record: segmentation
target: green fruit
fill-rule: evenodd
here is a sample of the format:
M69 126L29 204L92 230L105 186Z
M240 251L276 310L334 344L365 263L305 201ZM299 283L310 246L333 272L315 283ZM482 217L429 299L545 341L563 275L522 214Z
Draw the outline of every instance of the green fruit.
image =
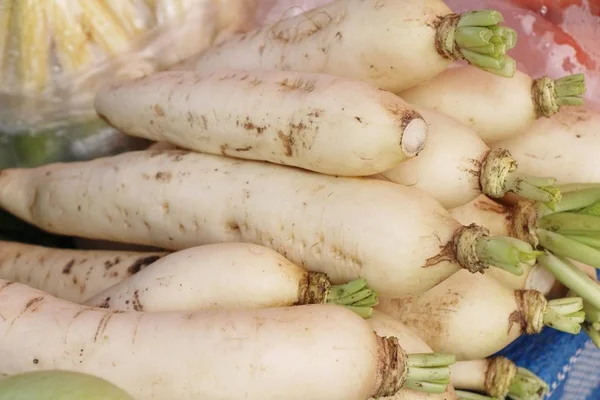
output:
M56 371L46 371L30 372L16 375L0 380L0 400L124 400L134 400L130 395L116 386L98 377L80 373L54 370Z

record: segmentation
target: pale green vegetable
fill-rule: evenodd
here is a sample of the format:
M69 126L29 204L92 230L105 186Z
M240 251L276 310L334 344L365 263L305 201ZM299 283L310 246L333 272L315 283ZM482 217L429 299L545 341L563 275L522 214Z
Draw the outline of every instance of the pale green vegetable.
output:
M115 400L135 400L129 394L106 380L87 374L58 370L51 371L40 371L23 373L0 380L0 400Z

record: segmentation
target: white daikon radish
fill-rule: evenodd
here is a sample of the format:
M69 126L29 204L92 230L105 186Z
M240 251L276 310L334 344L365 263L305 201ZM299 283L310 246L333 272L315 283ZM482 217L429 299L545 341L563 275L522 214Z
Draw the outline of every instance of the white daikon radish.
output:
M95 110L115 127L128 134L156 141L166 141L183 148L209 153L295 166L331 175L362 176L382 172L419 153L426 143L427 125L419 114L403 100L390 92L379 90L364 83L328 75L283 71L250 71L225 70L211 73L202 73L190 71L167 71L136 80L107 84L98 93L95 100Z
M540 119L526 132L509 139L496 142L491 147L496 148L502 148L508 150L517 161L521 172L527 174L542 174L555 177L560 184L586 183L595 183L600 182L600 158L597 154L597 150L600 146L600 113L583 107L570 107L564 109L549 119Z
M516 63L504 54L516 44L515 30L498 25L504 21L500 12L488 10L455 14L440 0L337 0L304 13L229 39L191 59L184 67L205 71L213 71L228 68L276 70L293 70L309 72L320 72L363 81L386 90L399 91L434 77L454 61L464 59L479 67L504 76L513 76Z
M554 211L541 203L522 201L511 207L502 206L483 196L463 206L451 210L451 214L460 222L464 224L475 223L488 228L493 235L506 235L524 240L533 246L549 250L561 257L579 261L592 266L600 267L600 216L585 214L586 210L593 209L600 199L600 189L594 185L587 187L561 187L562 199L554 205ZM544 269L549 270L553 277L588 301L600 308L600 290L589 276L570 262L553 257L551 265L546 262L550 259L544 255ZM493 269L489 271L490 275L500 280L510 287L536 289L548 294L555 280L537 266L532 268L525 266L526 272L519 277L513 277Z
M249 400L275 400L338 399L361 400L392 395L400 389L409 374L408 357L395 338L380 338L364 320L350 311L336 305L317 305L251 310L153 313L112 311L79 306L18 283L0 281L0 333L3 339L0 343L0 374L11 375L27 372L61 369L94 375L117 385L137 399L237 400L241 393Z
M310 271L326 273L335 285L364 277L378 294L394 297L423 292L462 268L477 273L492 264L519 273L521 263L535 260L535 254L527 243L510 238L492 238L477 226L462 226L436 201L416 189L378 180L334 177L262 162L243 161L225 157L177 151L133 152L87 162L49 165L33 169L6 169L0 175L0 207L43 229L67 235L147 245L176 250L207 244L230 242L254 243L272 248L297 265Z
M483 393L494 398L542 400L549 389L548 385L540 378L529 370L517 366L511 361L504 357L491 357L493 358L465 361L459 361L450 366L451 372L451 381L455 388L461 391L466 390ZM466 396L462 395L460 399L476 399L477 397Z
M520 396L531 399L540 398L548 389L547 384L534 374L524 368L520 368L504 357L493 357L495 358L469 361L459 361L450 365L450 377L451 384L448 388L456 388L462 391L467 390L481 392L493 397L503 398L507 395ZM368 323L378 335L383 337L392 336L397 338L408 355L415 353L432 353L431 348L409 328L401 322L379 311L375 311ZM390 399L396 399L401 393L409 391L406 386ZM422 396L424 392L414 392L417 396ZM463 392L461 397L472 395ZM435 355L429 355L435 360Z
M449 68L428 81L398 93L408 102L435 110L453 118L472 129L488 144L517 136L529 130L538 118L550 117L558 112L563 105L582 105L585 88L583 73L564 77L555 81L545 76L535 80L523 72L517 71L512 79L508 79L482 71L472 66L462 66L455 68Z
M419 367L413 366L410 371L414 374L424 375L436 373L440 373L444 374L444 379L438 379L436 383L432 382L418 382L418 388L414 389L409 388L416 383L407 381L403 387L395 395L383 398L385 400L458 400L452 386L448 384L450 377L445 375L451 371L446 367L455 362L455 357L448 354L434 354L430 347L412 331L399 321L380 312L375 311L370 319L366 320L378 336L385 337L395 337L409 356L415 357L413 361L428 361L428 366L439 365L432 370L428 368L422 371ZM430 393L439 391L445 386L446 390L442 393Z
M455 354L458 360L472 360L485 358L504 348L522 335L539 333L545 325L566 332L575 334L579 332L584 319L582 299L578 297L547 301L541 293L533 290L510 290L495 280L484 275L464 273L461 271L424 293L399 299L381 298L376 309L396 318L411 328L435 351Z
M493 198L500 198L509 192L517 193L523 197L545 202L556 201L559 197L559 191L553 186L555 179L529 176L520 173L516 162L507 151L500 149L491 151L479 137L469 128L440 113L419 106L417 110L425 119L429 127L428 143L419 155L381 174L376 177L417 188L432 196L448 209L468 203L482 193Z
M85 305L124 311L143 311L152 312L171 311L263 308L325 303L331 303L345 306L365 317L371 316L372 308L377 302L377 294L367 286L367 282L361 279L343 285L333 286L324 273L310 272L297 266L275 251L262 246L244 243L224 243L197 247L170 254L136 274L110 287L86 301Z
M143 252L59 249L13 242L0 241L0 279L23 283L48 293L59 298L79 303L132 275L163 257L167 253L153 252Z
M87 374L58 370L50 370L24 373L0 379L0 400L116 400L134 400L126 392L107 381Z

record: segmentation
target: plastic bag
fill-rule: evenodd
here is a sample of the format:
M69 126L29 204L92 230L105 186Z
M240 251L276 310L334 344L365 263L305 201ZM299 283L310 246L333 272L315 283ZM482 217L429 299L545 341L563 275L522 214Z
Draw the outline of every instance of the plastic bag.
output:
M93 96L98 87L113 77L134 78L167 68L189 57L228 35L253 28L257 0L1 0L0 5L0 168L14 165L32 166L50 162L87 159L138 148L147 144L141 140L125 137L97 118L93 108Z

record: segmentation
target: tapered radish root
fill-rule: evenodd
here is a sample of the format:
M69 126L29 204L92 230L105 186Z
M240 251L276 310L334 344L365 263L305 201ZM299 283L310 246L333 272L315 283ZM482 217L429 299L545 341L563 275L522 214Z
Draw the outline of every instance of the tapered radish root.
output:
M170 254L131 277L108 288L84 303L90 306L126 311L144 311L148 312L227 309L244 309L327 303L336 304L347 307L364 317L369 317L378 299L377 295L362 278L343 285L332 285L325 274L317 272L308 272L292 263L273 250L259 245L239 243L225 243L197 247Z
M600 216L594 213L596 205L600 203L600 190L596 185L589 184L585 185L561 186L561 200L553 204L553 210L542 203L522 201L511 207L502 206L483 196L466 205L451 210L451 214L460 222L464 224L475 223L489 228L493 235L507 235L526 241L534 247L549 250L557 256L574 260L600 268L600 231L597 226ZM562 261L551 254L544 256L544 262L539 263L552 273L557 280L586 300L600 306L600 288L595 285L592 279L566 260ZM521 279L507 275L496 269L490 274L521 289L528 279L526 275ZM547 278L537 271L531 279L540 279L541 289L550 290Z
M402 386L407 374L406 357L396 338L379 338L364 320L350 311L336 305L317 305L251 310L153 313L112 311L75 305L21 284L0 281L0 325L2 362L0 366L0 374L12 375L24 372L63 369L94 375L112 382L138 399L237 399L242 392L247 399L340 399L361 400L392 395ZM160 351L160 361L156 360L156 351Z
M560 193L554 185L555 179L527 176L519 172L516 162L507 151L499 149L491 151L481 139L470 129L449 117L428 109L416 107L417 111L425 118L429 127L428 144L418 156L404 162L376 177L416 188L424 191L437 200L448 209L468 203L482 193L493 198L501 198L509 192L517 193L523 197L545 202L554 202L560 200Z
M459 361L451 366L451 377L452 383L457 389L473 391L486 394L494 398L503 398L508 397L512 399L542 399L549 388L544 381L527 369L518 367L511 361L504 357L492 357L494 358L466 361Z
M473 130L488 144L514 137L529 130L538 118L550 117L558 112L563 105L583 105L582 95L585 91L584 74L571 75L555 80L544 77L535 80L523 72L517 71L512 79L505 79L499 76L482 71L472 66L449 68L425 83L410 88L399 93L401 97L412 104L432 109L451 117ZM541 172L527 172L535 175Z
M227 40L192 59L185 67L205 71L221 70L227 68L277 70L293 70L309 72L321 72L363 81L385 90L400 91L434 77L454 61L464 59L480 68L505 76L512 76L516 63L505 54L517 43L515 30L500 26L504 19L499 12L491 10L474 11L459 15L454 13L440 0L383 0L378 2L357 0L337 0L299 15Z
M596 149L600 146L600 114L584 107L570 107L564 109L549 119L539 119L529 130L511 138L493 143L491 147L507 149L519 164L520 170L524 173L534 175L542 174L556 178L559 184L586 183L600 182L600 158L598 158Z
M59 298L79 303L115 284L133 275L163 257L167 253L155 252L141 252L61 249L30 245L21 243L0 241L0 279L8 280L23 283L48 293Z
M138 80L108 84L99 91L95 100L95 110L119 130L131 135L153 140L171 142L179 147L207 153L295 166L331 175L362 176L382 172L419 153L425 145L427 137L427 126L419 114L398 96L363 83L329 75L284 71L254 71L225 70L211 73L187 71L165 71ZM232 98L241 99L234 108L230 107Z
M0 176L0 206L27 221L49 231L74 236L153 246L176 250L207 244L234 242L254 243L274 249L292 262L310 271L326 273L333 284L340 284L364 277L379 295L399 297L427 290L462 268L478 273L493 264L519 273L521 261L535 259L535 252L526 244L510 238L490 238L486 230L475 226L462 226L437 202L418 190L378 180L334 177L261 162L241 161L226 157L176 151L132 152L88 162L50 165L34 169L7 169Z
M64 400L134 400L126 392L107 381L91 375L61 370L49 370L24 373L6 377L0 380L0 400L53 400L57 399Z
M583 306L581 298L547 301L540 292L528 290L510 290L494 280L485 276L459 272L423 294L399 299L381 298L377 309L401 321L414 330L435 352L450 352L456 355L458 360L470 360L488 357L505 347L521 335L539 333L544 325L570 333L578 333L583 319L581 310Z

